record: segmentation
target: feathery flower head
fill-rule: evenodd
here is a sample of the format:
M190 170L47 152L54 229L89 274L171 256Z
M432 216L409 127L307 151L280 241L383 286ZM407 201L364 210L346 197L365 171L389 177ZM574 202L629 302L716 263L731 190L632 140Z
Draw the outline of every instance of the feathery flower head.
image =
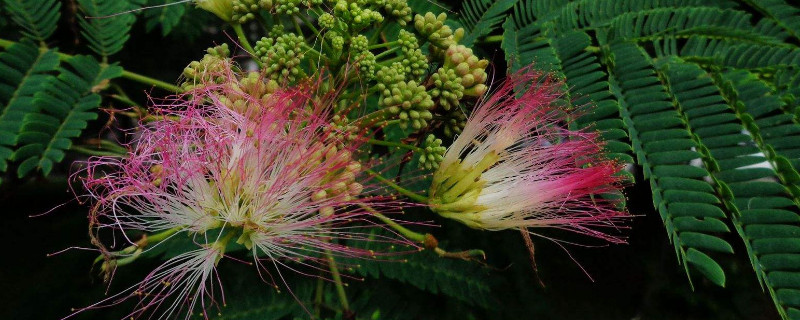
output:
M166 294L175 293L169 286L182 288L174 300L192 303L187 310L192 313L196 299L186 300L187 295L202 295L211 278L214 268L231 240L252 252L257 264L267 260L277 265L289 261L312 267L311 262L321 263L323 251L342 256L374 256L375 252L348 247L331 240L341 238L367 241L367 236L355 232L353 222L362 220L368 213L360 205L382 208L391 198L372 194L374 190L360 179L363 164L357 160L357 150L364 139L363 132L342 132L330 122L333 98L318 94L318 84L302 85L292 89L274 90L267 95L251 75L239 81L232 75L233 82L221 85L211 82L192 91L190 98L181 98L159 110L163 120L153 122L146 127L127 158L93 158L87 164L85 186L96 203L92 216L93 240L110 259L104 266L109 270L124 252L135 259L147 245L147 238L135 242L128 237L133 232L180 234L189 235L204 255L186 253L166 262L130 294L120 299L156 292L136 312L159 310ZM108 231L122 235L131 245L132 251L112 252L101 243L99 233ZM165 314L181 309L180 302L174 302ZM362 134L344 143L339 140Z
M603 157L602 147L595 134L583 131L569 131L559 127L567 121L563 112L555 106L560 96L560 83L537 71L526 69L514 75L495 92L485 97L467 122L463 130L446 152L443 160L435 174L429 191L431 208L442 216L457 220L473 228L493 230L551 227L569 230L616 242L621 240L592 229L592 227L613 226L612 221L627 216L614 208L614 203L592 196L618 190L618 178L614 174L621 169L616 163Z

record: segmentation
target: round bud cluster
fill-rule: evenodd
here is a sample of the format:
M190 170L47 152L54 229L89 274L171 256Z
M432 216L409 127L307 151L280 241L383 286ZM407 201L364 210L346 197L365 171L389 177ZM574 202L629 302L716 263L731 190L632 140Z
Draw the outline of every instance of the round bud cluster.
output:
M442 13L437 16L430 12L428 12L424 16L417 14L414 18L414 28L433 45L443 49L447 48L451 45L455 44L455 40L453 37L453 32L451 28L445 24L447 17L446 13Z
M420 47L418 41L418 40L414 34L405 30L401 29L398 36L398 43L400 44L401 48L404 52L410 50L418 49Z
M377 88L382 91L394 84L405 80L404 66L399 62L394 62L391 66L387 67L382 67L377 71L376 76L377 84Z
M438 169L439 165L442 161L447 148L442 145L442 140L436 138L433 134L429 134L421 147L422 151L419 157L419 167L427 169Z
M224 94L217 96L220 102L229 108L241 114L246 115L257 114L257 109L264 105L269 105L270 95L279 89L278 83L274 80L264 78L257 72L250 72L237 81L227 82L226 88L231 90L226 90Z
M402 61L406 73L414 76L419 78L427 73L428 67L429 62L427 57L420 48L415 50L404 53L404 57Z
M375 56L372 52L368 51L363 51L355 57L355 63L359 70L359 76L365 79L370 80L374 79L375 75L376 60Z
M471 49L461 45L452 45L447 50L445 54L445 61L444 68L450 69L454 70L457 76L461 79L461 83L464 88L463 94L469 96L481 96L487 91L488 87L484 84L487 79L487 75L485 70L488 65L488 60L480 59L474 55Z
M255 49L255 54L263 63L263 70L268 77L279 82L293 82L305 76L305 72L301 69L299 65L304 56L304 52L300 48L304 41L303 37L292 33L287 33L275 38L270 38L264 37L256 43Z
M299 6L303 0L274 0L275 4L274 8L275 8L276 13L280 14L291 15L299 13L300 9Z
M246 76L240 79L238 85L238 90L245 94L247 96L259 98L263 100L269 98L269 95L275 92L279 89L279 85L276 80L266 79L257 72L249 72Z
M326 175L324 182L320 189L311 196L312 201L320 201L329 198L336 198L342 201L349 201L359 195L363 191L363 186L359 183L355 181L357 176L361 171L361 164L357 161L352 159L352 154L346 150L341 150L332 144L324 144L317 141L306 154L309 154L306 168L310 169L317 168L324 163L335 164ZM322 215L328 216L334 213L334 207L323 207L319 210Z
M434 88L429 92L433 98L438 98L438 104L448 111L452 108L458 106L460 100L464 94L464 87L462 84L462 79L456 74L455 70L451 69L439 68L437 72L431 76L430 80L433 84Z
M227 81L228 69L230 66L230 51L226 43L221 45L207 49L207 52L200 61L193 61L183 70L183 76L187 79L180 86L186 91L196 88L197 84L210 82L219 83L223 83Z
M465 126L467 121L467 117L464 111L457 107L450 110L445 117L446 119L443 123L443 129L444 133L447 137L451 137L460 133L461 133Z
M241 24L246 23L246 22L255 18L255 13L260 9L259 0L232 0L232 21Z
M401 121L400 125L403 129L407 128L409 122L414 129L420 129L427 126L427 120L433 119L430 110L435 105L429 94L425 91L425 87L412 80L407 82L400 82L393 84L382 92L382 96L379 101L379 106L384 107L387 113L398 116Z
M365 4L360 4L356 2L349 3L345 0L338 0L334 7L334 15L347 23L352 30L360 30L366 27L374 25L383 21L384 17L378 11L367 8Z
M404 73L418 77L423 76L427 71L429 60L419 47L417 38L411 33L401 29L398 39L398 42L401 46L404 58L401 62L404 67Z
M406 0L385 0L384 5L384 9L390 16L394 18L399 25L404 26L413 19L411 15L412 9L408 5Z
M329 13L323 13L323 14L319 16L318 21L319 26L326 29L331 29L335 27L336 22L336 18L332 15Z
M338 51L340 51L343 49L345 41L344 38L338 32L334 31L328 31L325 36L330 42L332 48Z
M357 35L351 39L350 46L350 50L355 54L359 54L363 52L368 51L369 43L369 41L366 36L362 35Z
M335 115L332 118L331 128L332 127L334 131L333 137L336 144L337 148L344 149L345 145L357 140L359 137L359 127L350 123L349 119L345 116Z

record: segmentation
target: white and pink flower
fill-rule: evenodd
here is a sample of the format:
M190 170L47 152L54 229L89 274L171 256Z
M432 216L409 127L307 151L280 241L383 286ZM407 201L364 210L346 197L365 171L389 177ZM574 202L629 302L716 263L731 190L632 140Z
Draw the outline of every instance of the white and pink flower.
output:
M567 123L567 113L558 107L561 84L544 74L528 68L511 76L500 88L484 97L468 120L463 131L448 149L439 168L435 173L429 193L429 206L441 216L457 220L473 228L490 230L521 229L548 227L569 230L615 242L623 240L598 231L596 227L614 227L613 222L628 215L617 210L613 202L594 195L618 191L620 187L616 173L621 169L619 165L603 156L602 145L596 134L585 131L570 131L563 128Z

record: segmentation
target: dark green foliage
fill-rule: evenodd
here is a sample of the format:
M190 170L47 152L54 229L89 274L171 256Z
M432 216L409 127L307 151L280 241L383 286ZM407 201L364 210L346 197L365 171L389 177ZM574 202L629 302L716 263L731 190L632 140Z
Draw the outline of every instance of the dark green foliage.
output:
M100 104L101 98L96 92L102 89L110 79L121 76L122 69L115 65L100 65L94 58L87 56L74 56L65 60L65 64L60 68L58 77L49 79L42 91L37 92L34 96L33 104L38 112L27 114L22 121L22 130L18 141L20 148L14 153L14 160L21 162L17 171L19 178L27 175L31 170L40 169L45 176L52 170L53 164L61 161L72 144L71 139L77 138L86 127L88 121L96 119L97 115L94 111Z
M170 34L174 27L179 24L186 11L187 4L181 4L167 5L176 2L176 0L149 0L147 3L148 6L161 5L165 5L167 6L146 10L143 12L146 20L146 28L148 32L160 27L162 36Z
M749 0L743 0L747 4L765 15L775 21L775 23L785 30L797 39L800 39L800 9L791 5L792 1L776 0L761 0L757 1Z
M385 278L398 280L434 294L441 293L468 303L484 307L488 307L490 289L488 281L488 270L476 262L472 262L455 259L441 258L430 250L426 250L418 252L412 247L399 247L378 241L372 242L360 241L354 243L354 246L388 254L399 254L395 257L391 256L381 257L377 260L360 260L346 259L345 263L350 271L360 275L376 279ZM379 237L397 237L384 231L376 231L372 233Z
M111 17L104 17L132 9L132 4L127 0L77 0L85 16L79 16L79 21L82 29L81 33L89 43L89 47L96 53L104 58L112 55L122 50L124 44L130 36L129 32L136 19L134 14L124 14Z
M11 19L22 29L22 33L27 37L43 42L53 34L60 16L60 9L61 5L60 1L54 0L4 0L5 8L11 15Z
M23 118L37 111L34 101L34 95L39 92L54 78L50 73L57 68L59 61L57 53L49 50L41 51L29 41L24 41L11 46L8 50L0 54L0 102L3 107L0 111L0 172L7 171L8 161L14 153L14 149L18 142L18 138L23 125Z
M504 20L506 11L515 5L516 0L503 0L499 1L481 0L468 0L463 3L463 7L460 13L460 21L467 31L460 43L466 46L471 46L476 39L489 34L500 26Z
M759 281L772 297L783 317L787 319L800 314L796 308L799 296L794 285L798 265L795 256L800 238L800 173L800 128L798 122L798 95L800 52L796 42L800 17L798 8L783 1L710 1L694 0L642 1L582 0L568 1L520 1L506 20L502 47L511 66L516 69L532 62L565 77L572 104L589 104L589 112L577 121L580 127L591 126L607 130L603 136L622 140L607 144L618 159L631 163L630 150L653 192L653 204L659 213L680 260L689 272L689 265L714 283L724 286L727 272L719 261L720 254L734 252L731 245L722 235L734 229L743 242Z

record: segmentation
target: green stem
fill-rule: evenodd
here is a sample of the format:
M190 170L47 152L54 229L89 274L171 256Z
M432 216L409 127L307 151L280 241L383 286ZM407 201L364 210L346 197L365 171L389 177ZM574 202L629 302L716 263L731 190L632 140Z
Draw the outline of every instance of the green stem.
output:
M314 319L318 319L320 318L321 306L323 302L323 299L324 281L322 277L318 277L317 285L315 295Z
M112 151L98 150L76 145L72 145L69 150L88 155L95 156L103 156L120 157L124 157L128 154L124 153L120 153Z
M457 252L449 252L438 247L438 241L430 234L421 234L410 230L390 219L373 208L362 204L360 206L387 225L401 234L405 237L413 241L423 244L427 247L429 245L436 246L432 248L428 247L427 249L431 249L439 256L445 258L454 258L466 260L472 260L476 257L482 257L484 261L486 259L485 252L479 249L475 249Z
M373 45L368 47L369 51L370 50L387 47L398 45L398 41L393 41L391 42L387 42Z
M385 184L411 199L416 201L420 203L428 203L428 197L421 195L409 190L404 188L389 180L383 177L376 172L370 169L366 169L366 172Z
M140 105L131 100L127 97L122 95L117 94L113 94L109 96L115 100L119 101L130 106L135 107Z
M302 22L318 37L322 35L321 34L319 30L311 23L305 15L299 14L298 13L297 17L299 17Z
M240 24L236 23L232 23L231 25L235 32L240 43L243 47L253 58L253 59L258 65L261 69L263 67L262 62L255 54L256 51L254 50L246 36Z
M100 142L100 146L109 150L127 154L128 150L125 148L117 144L107 140L101 140Z
M366 205L360 204L361 207L369 212L374 216L393 229L397 231L405 237L413 241L420 243L424 243L426 237L424 234L418 233L406 228L382 214L376 210Z
M384 51L377 55L375 57L376 60L386 56L399 50L399 47L395 47Z
M399 56L383 61L382 61L375 63L379 66L383 67L387 67L391 66L391 64L395 62L402 61L404 57L400 56ZM377 60L377 55L376 58Z
M386 113L386 111L382 109L380 109L366 115L363 117L353 120L352 124L353 123L357 124L360 128L362 124L367 125L373 125L372 121L377 121L384 120L380 117L385 117Z
M380 145L390 147L395 147L402 148L410 150L417 152L424 152L424 150L418 147L406 144L395 142L386 141L382 140L370 139L367 142L374 145Z
M329 249L325 249L325 253L327 257L329 264L330 271L336 287L337 294L344 312L346 313L350 310L349 305L343 283L337 266L331 251Z
M372 43L376 42L379 38L385 27L387 23L381 23L380 25L373 35L370 37L369 42Z
M183 89L175 85L159 80L142 75L125 70L122 70L122 77L131 80L142 83L147 84L169 91L176 93L180 93L184 91Z
M313 58L321 59L325 61L327 61L327 57L326 57L320 53L320 52L309 46L305 43L302 43L301 46L306 50L306 54L310 54L309 53L315 57Z
M398 124L402 122L402 120L398 119L394 119L392 120L386 120L380 123L380 124L384 126L388 126L394 124Z
M500 42L503 40L503 35L495 35L493 36L488 36L484 38L481 42L483 43L487 43Z
M169 237L184 229L181 226L168 229L152 235L146 235L134 244L116 252L112 252L111 255L115 257L123 256L132 254L134 255L119 259L116 259L114 265L119 266L128 264L134 261L139 255L143 249L149 246L154 245L169 238ZM101 255L95 259L95 263L103 260L104 256Z

